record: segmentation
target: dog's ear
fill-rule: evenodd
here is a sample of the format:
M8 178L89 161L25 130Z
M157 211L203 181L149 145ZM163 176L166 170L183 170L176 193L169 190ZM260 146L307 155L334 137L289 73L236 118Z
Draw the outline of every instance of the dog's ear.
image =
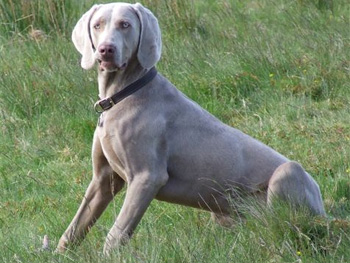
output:
M141 26L140 36L139 41L139 45L137 55L139 62L143 68L151 68L159 61L161 54L161 49L162 45L161 40L161 34L160 29L157 18L152 14L152 12L140 4L138 3L133 5L135 11L139 18Z
M95 62L94 55L93 45L91 37L90 28L90 21L92 17L95 12L101 5L93 5L91 9L84 14L77 23L73 30L72 35L72 40L76 48L82 55L81 64L82 68L87 69L92 68Z

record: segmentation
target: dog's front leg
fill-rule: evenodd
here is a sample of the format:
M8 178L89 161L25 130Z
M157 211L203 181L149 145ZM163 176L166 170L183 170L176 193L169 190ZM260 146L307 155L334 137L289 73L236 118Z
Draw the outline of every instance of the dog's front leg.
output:
M147 173L135 175L130 183L129 183L124 202L121 210L117 218L106 239L104 247L104 254L108 256L111 250L128 241L149 205L152 200L158 192L161 187L165 184L168 179L168 176L166 172L160 175L153 174L146 172Z
M100 216L114 196L120 191L124 184L124 181L112 170L103 154L99 139L95 135L93 147L93 178L85 194L82 202L77 212L69 226L60 239L57 248L57 252L64 252L69 244L78 244L85 236L89 230Z

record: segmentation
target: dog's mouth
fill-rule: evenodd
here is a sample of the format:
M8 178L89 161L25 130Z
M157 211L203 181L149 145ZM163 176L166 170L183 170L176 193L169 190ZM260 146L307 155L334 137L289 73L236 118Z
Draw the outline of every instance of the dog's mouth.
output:
M97 59L97 61L99 65L99 69L102 71L112 72L120 70L124 70L126 68L127 64L128 63L124 63L120 65L119 65L112 61L107 61L99 59Z

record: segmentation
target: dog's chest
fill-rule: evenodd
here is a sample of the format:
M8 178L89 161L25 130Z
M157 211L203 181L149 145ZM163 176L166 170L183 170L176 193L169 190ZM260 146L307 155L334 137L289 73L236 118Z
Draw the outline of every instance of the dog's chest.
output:
M103 154L107 160L112 169L125 181L127 182L127 178L124 166L121 160L120 156L118 156L118 153L116 149L117 148L117 141L115 137L116 136L112 136L104 131L103 127L102 127L100 128L99 129L99 138L101 143Z
M109 164L114 171L126 182L127 182L127 178L125 170L123 165L122 164L122 163L115 152L109 146L102 143L103 152Z

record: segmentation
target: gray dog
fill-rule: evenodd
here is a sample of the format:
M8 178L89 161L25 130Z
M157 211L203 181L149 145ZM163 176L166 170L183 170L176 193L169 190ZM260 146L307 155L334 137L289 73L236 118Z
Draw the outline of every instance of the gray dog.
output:
M74 29L72 37L75 46L82 55L81 67L88 70L98 63L98 86L100 99L95 105L96 110L102 112L94 135L92 151L93 169L93 177L80 207L70 225L60 239L57 250L64 251L70 243L77 243L82 240L116 194L127 184L126 196L120 212L106 239L103 252L108 255L110 250L127 241L140 221L151 201L155 198L160 200L208 210L219 223L229 222L233 208L228 199L234 197L234 188L245 194L262 198L269 206L274 195L297 206L306 206L315 215L325 215L319 187L310 175L296 162L292 162L272 149L238 130L225 125L179 91L165 78L156 71L154 67L161 55L161 34L157 19L149 10L139 4L112 3L103 5L95 5L81 17Z

